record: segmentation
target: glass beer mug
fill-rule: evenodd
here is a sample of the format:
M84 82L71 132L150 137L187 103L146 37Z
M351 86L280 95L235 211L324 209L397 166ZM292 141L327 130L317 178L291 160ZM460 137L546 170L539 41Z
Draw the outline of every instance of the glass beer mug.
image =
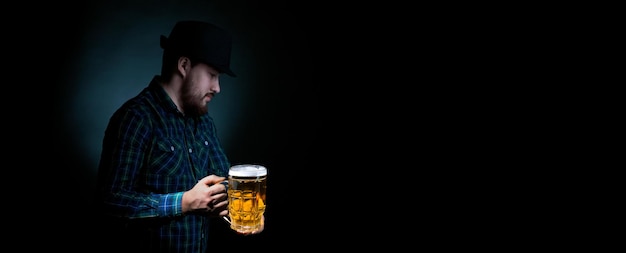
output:
M233 165L229 170L228 175L228 194L229 202L228 207L230 222L230 228L240 233L249 233L258 230L261 224L262 217L265 211L266 205L266 190L267 170L264 166L248 164Z

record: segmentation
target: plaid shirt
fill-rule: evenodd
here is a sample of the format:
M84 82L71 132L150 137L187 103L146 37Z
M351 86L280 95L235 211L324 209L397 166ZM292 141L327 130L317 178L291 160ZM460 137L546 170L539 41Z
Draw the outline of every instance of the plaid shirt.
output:
M140 252L205 252L207 248L208 231L210 218L196 214L183 214L181 205L183 192L189 190L202 178L210 174L226 177L230 164L220 144L213 119L207 114L199 117L186 117L181 113L157 81L159 77L155 76L149 85L139 94L122 105L111 117L104 136L98 178L98 186L101 209L107 216L121 218L125 230Z

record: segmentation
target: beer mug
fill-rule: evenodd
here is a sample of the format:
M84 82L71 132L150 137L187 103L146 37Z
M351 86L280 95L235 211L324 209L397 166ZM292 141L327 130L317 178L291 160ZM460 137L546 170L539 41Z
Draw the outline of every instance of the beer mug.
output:
M235 165L230 167L228 174L228 196L229 202L228 207L230 222L230 228L240 233L249 233L258 230L261 224L262 217L265 211L266 205L266 188L267 170L264 166L248 164Z

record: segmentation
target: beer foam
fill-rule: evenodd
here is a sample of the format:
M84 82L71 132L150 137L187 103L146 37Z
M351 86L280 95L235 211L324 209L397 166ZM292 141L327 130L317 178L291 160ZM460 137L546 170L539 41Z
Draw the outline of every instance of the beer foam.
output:
M254 177L263 176L267 175L267 170L264 166L258 165L246 164L242 164L240 165L236 165L231 167L228 174L232 176L245 177Z

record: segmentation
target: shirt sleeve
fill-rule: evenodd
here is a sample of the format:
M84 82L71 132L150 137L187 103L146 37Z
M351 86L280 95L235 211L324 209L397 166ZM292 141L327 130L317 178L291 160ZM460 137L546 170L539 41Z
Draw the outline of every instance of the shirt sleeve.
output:
M157 194L139 186L146 183L144 178L140 177L146 154L145 150L149 147L152 133L151 124L149 117L139 112L131 110L121 111L113 115L105 132L99 175L100 191L102 210L105 214L118 217L125 217L131 219L182 215L181 201L183 192Z
M184 192L176 192L178 193L165 194L161 194L158 211L158 215L161 217L168 217L177 216L182 214L182 197Z

